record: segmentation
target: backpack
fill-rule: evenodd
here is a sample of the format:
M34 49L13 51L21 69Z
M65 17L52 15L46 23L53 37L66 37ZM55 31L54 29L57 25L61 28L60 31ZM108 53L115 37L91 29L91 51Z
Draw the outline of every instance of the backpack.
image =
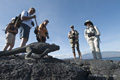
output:
M14 25L18 28L19 28L21 23L22 23L23 20L21 20L21 13L20 15L15 17Z
M15 27L19 28L21 23L22 23L23 20L21 18L21 14L18 15L20 16L16 16L15 19L14 23ZM27 15L28 17L28 12Z
M34 31L34 32L37 36L38 32L38 27L36 27Z

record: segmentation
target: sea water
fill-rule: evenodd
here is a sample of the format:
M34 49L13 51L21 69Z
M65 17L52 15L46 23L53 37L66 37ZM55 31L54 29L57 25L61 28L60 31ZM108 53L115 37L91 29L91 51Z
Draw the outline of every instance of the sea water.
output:
M113 57L109 58L103 58L103 60L115 60L120 61L120 57Z

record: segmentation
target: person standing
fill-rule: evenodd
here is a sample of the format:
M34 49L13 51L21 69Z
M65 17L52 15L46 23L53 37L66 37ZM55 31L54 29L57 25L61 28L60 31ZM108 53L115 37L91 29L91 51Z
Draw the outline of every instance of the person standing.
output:
M69 41L71 45L72 50L74 58L76 58L75 48L75 46L77 50L79 55L79 58L82 59L81 53L79 49L79 34L75 29L74 31L74 27L75 26L71 25L71 30L68 34Z
M29 38L30 29L34 26L34 22L31 20L34 18L36 18L36 15L32 15L35 13L35 9L33 8L31 8L27 11L23 11L21 14L21 19L23 20L21 24L19 30L20 28L20 36L21 42L20 47L21 47L25 46Z
M49 39L48 31L46 27L49 22L48 20L44 20L42 24L39 25L39 27L36 27L38 31L35 33L37 36L36 35L38 42L46 42L46 38Z
M9 51L12 50L13 46L14 48L16 33L17 35L18 31L17 27L14 26L14 19L12 19L12 20L7 26L5 30L6 38L6 44L3 50L4 51L6 51L8 49ZM9 47L9 49L7 48Z
M83 24L86 26L87 26L87 27L84 32L85 39L86 39L89 45L92 52L94 60L95 59L102 59L102 57L100 49L100 32L97 27L93 25L93 23L89 20L85 20L87 21Z

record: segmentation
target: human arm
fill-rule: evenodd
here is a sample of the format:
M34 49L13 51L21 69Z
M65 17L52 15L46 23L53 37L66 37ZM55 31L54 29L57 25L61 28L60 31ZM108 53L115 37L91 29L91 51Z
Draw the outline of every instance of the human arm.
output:
M28 12L27 11L23 11L21 14L21 19L24 21L31 19L36 18L36 15L30 16L28 16Z
M96 31L96 35L99 36L100 36L100 32L98 28L95 26L94 27Z
M78 39L79 38L79 34L76 30L76 34L75 38Z
M17 34L18 33L18 29L15 27L14 33Z
M43 24L40 24L38 28L38 32L39 31L43 29Z
M9 30L11 29L9 28L14 26L10 24L12 23L9 23L6 29L6 31L11 32L9 33L14 33L16 31L13 30Z
M48 40L49 38L49 34L47 28L44 28L46 37L47 37Z
M34 16L26 17L28 16L24 16L23 15L22 20L25 20L23 21L31 19L36 18L36 15L32 15Z
M86 40L88 36L86 29L84 31L84 36Z
M68 32L68 36L69 40L71 35L70 32Z
M47 39L49 39L49 35L47 31L45 34L46 34Z

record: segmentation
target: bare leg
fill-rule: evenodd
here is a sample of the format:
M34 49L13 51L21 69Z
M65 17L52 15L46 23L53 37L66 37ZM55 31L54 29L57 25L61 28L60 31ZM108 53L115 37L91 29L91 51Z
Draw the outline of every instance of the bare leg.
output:
M22 40L20 46L21 47L25 46L28 40L27 38L22 38Z
M14 45L10 45L9 51L13 49L12 48L14 47Z
M75 49L76 48L72 48L74 58L76 58Z
M6 44L5 45L5 46L3 50L4 51L8 50L6 49L11 45L8 43Z
M76 48L78 52L79 58L82 59L81 52L79 48L79 43L78 42L74 45L76 45Z
M79 58L82 59L81 52L79 51L78 50Z

